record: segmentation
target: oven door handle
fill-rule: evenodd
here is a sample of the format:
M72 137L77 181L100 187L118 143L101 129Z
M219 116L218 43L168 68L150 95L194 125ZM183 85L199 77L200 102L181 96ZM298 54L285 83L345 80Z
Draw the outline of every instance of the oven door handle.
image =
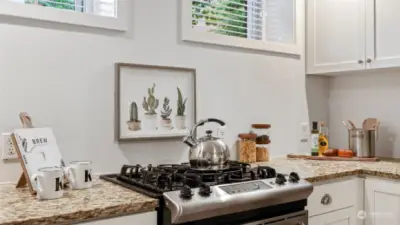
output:
M280 216L252 222L241 225L261 225L259 224L268 225L307 225L308 223L308 210L298 212L284 215Z

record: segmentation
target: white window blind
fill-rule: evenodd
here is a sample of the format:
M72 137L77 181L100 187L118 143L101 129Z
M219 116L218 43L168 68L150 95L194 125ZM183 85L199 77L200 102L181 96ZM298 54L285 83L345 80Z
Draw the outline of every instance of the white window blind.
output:
M199 31L254 40L284 43L286 44L295 42L295 0L192 0L192 28Z
M95 14L95 15L111 17L117 17L117 0L8 0L10 1L27 4L31 4L36 5L40 7L47 7L60 9L74 11L82 13Z

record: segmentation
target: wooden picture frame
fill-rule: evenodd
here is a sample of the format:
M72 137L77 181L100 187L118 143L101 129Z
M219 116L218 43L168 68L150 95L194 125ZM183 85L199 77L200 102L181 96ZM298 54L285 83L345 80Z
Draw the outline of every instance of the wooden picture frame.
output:
M115 63L115 140L120 141L157 140L168 139L178 139L189 134L191 126L196 123L196 70L192 68L137 64L123 63Z

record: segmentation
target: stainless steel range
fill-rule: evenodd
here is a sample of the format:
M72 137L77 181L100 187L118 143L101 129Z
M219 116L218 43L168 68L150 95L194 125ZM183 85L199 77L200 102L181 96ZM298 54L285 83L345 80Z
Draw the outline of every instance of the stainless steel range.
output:
M190 225L292 225L308 225L308 217L306 208L307 202L307 197L312 193L313 187L310 183L300 178L297 173L293 172L289 174L278 174L273 168L261 166L253 168L248 164L234 161L227 161L224 165L205 168L196 168L187 164L150 166L145 167L138 165L132 166L124 165L119 174L102 175L101 178L139 192L151 197L159 199L159 205L157 209L158 219L158 225L169 225L173 224Z

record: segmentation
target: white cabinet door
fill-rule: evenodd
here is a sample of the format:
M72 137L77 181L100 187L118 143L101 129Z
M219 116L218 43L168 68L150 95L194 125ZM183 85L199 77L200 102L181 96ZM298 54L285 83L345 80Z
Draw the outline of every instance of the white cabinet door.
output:
M400 21L400 15L398 9L400 9L400 0L367 0L367 31L366 35L367 41L367 59L371 59L371 63L366 64L368 68L375 68L396 67L400 67L400 46L399 42L400 38L400 28L398 25Z
M80 223L80 225L132 225L136 224L145 225L157 225L157 216L156 212L149 212L145 213L140 213L132 215L124 216L113 218L101 220L98 220L90 222Z
M366 42L365 29L366 21L365 17L366 9L366 4L365 0L308 0L307 9L307 37L306 52L307 74L313 74L333 72L365 69L365 46Z
M354 212L354 207L350 207L348 208L339 210L324 214L316 216L310 217L309 220L308 225L356 225L357 221L356 215Z
M396 225L400 224L400 182L383 180L371 179L366 179L365 186L365 201L366 221L365 225Z

